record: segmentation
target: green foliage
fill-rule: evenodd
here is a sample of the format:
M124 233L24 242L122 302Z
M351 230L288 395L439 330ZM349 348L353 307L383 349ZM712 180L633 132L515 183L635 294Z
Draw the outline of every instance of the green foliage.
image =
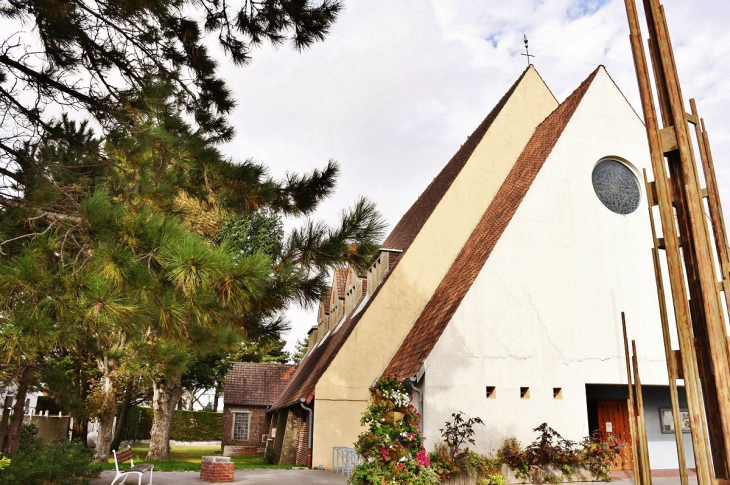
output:
M230 217L223 223L218 236L218 243L227 243L236 251L245 256L260 253L267 255L274 262L278 261L282 255L284 232L280 217L270 211L261 210L251 214L237 217Z
M462 448L466 443L475 444L473 436L475 433L474 424L484 424L480 417L471 417L465 420L463 412L452 413L452 419L446 422L444 428L440 429L443 441L437 444L431 455L431 461L434 468L442 479L446 479L453 475L464 473L474 476L479 484L504 485L504 478L501 471L501 460L497 457L481 455L472 451L468 447Z
M423 446L424 439L419 430L421 418L413 406L409 404L411 388L405 381L391 376L379 379L376 385L377 391L371 403L361 417L361 424L369 429L361 433L355 445L355 451L364 458L364 463L356 467L349 478L350 483L361 485L389 483L420 485L438 484L441 480L430 465L429 457Z
M452 420L446 422L445 427L440 429L443 439L450 452L452 461L454 461L457 454L461 451L461 447L466 443L475 444L473 436L475 434L474 427L475 424L484 424L480 417L471 417L465 420L463 411L457 413L452 413Z
M500 460L514 471L516 476L524 480L529 476L530 467L530 463L523 448L521 443L514 437L506 437L498 451L498 456Z
M218 63L209 55L208 44L212 38L235 65L243 65L249 62L251 49L267 41L277 46L287 41L300 50L324 39L341 9L340 2L325 0L318 4L309 1L293 2L280 0L248 2L236 8L225 2L208 1L194 4L165 0L99 2L65 1L62 8L52 0L3 3L0 15L7 33L2 40L0 79L6 86L0 93L0 106L4 112L2 152L13 153L9 145L22 146L38 134L58 136L50 126L51 113L45 113L47 106L57 103L67 110L80 110L105 127L114 122L130 123L144 106L146 97L164 97L184 109L200 131L217 140L229 140L233 132L225 117L236 105L231 93L217 73ZM66 141L77 151L83 153L85 143L79 137ZM20 141L16 144L3 142L6 137ZM34 93L29 96L18 96L18 93Z
M205 441L220 440L223 427L223 415L220 413L196 412L176 410L173 419L171 434L171 438L180 441Z
M611 466L616 464L617 458L623 447L612 434L606 437L597 429L590 437L585 437L582 442L582 465L589 470L598 480L611 481L610 472Z
M223 414L214 412L176 410L174 414L170 438L179 441L211 441L220 440L223 426ZM152 409L145 407L134 407L129 410L127 422L123 434L123 439L132 441L149 439L152 423Z
M19 451L15 454L10 462L0 474L0 485L15 485L22 483L29 485L77 485L88 484L90 478L97 476L102 469L101 465L92 463L92 456L80 442L64 442L53 444L43 444L37 436L37 427L32 424L24 424L21 437Z
M189 3L165 0L101 2L35 0L3 4L0 14L8 33L0 39L0 173L0 352L4 357L1 379L11 382L29 368L28 384L58 377L59 386L47 385L49 392L80 422L94 416L109 424L118 398L128 386L178 390L182 373L201 360L214 354L221 361L241 343L259 346L250 353L260 360L287 361L278 333L288 325L279 314L287 305L315 305L325 289L325 276L334 266L365 266L377 248L385 226L374 205L361 198L335 227L307 220L284 241L280 219L284 215L308 216L334 189L340 166L334 160L308 174L289 173L283 180L273 180L264 165L248 160L239 162L224 157L216 146L234 135L226 118L235 105L207 50L206 39L216 39L235 63L246 64L251 48L266 40L278 45L288 38L299 50L325 38L341 7L337 0L248 2L235 8L224 2ZM101 459L107 453L101 446L97 451Z
M295 345L295 349L291 356L291 361L295 364L299 364L302 360L307 351L308 347L308 342L306 337L297 341Z
M610 466L614 463L623 446L611 435L605 437L599 432L583 439L580 445L565 439L545 422L533 430L540 433L539 437L525 449L514 437L505 438L498 452L499 459L514 471L516 476L524 481L530 479L537 484L543 481L558 480L553 475L543 476L539 469L547 466L554 466L562 472L562 481L572 481L573 472L580 468L589 470L598 480L610 481Z
M199 473L202 456L212 456L220 452L220 445L200 445L193 446L185 444L171 444L171 459L167 461L151 461L144 459L149 450L149 443L136 443L131 445L135 462L141 462L155 464L154 472L167 471L189 471ZM289 469L292 465L267 464L262 456L234 456L230 458L235 465L236 470L263 468L272 469ZM111 456L107 463L103 464L104 470L114 470L114 462ZM131 483L128 479L127 484Z

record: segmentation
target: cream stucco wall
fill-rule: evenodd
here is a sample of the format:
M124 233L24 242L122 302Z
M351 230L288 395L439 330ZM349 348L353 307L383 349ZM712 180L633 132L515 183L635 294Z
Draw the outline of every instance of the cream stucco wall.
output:
M385 368L484 212L537 125L557 107L557 102L535 71L530 68L444 197L391 274L349 338L318 383L315 390L316 408L314 423L313 462L331 468L332 446L352 446L361 430L359 420L369 397L369 387Z
M578 441L588 433L585 383L626 384L626 377L620 311L626 311L629 339L636 339L643 384L667 385L667 379L651 253L652 242L643 183L641 204L636 212L625 216L613 213L598 200L592 186L592 169L603 158L615 158L629 162L641 182L644 167L651 174L649 154L644 126L607 74L601 69L466 297L427 360L423 386L425 402L425 431L430 445L439 440L439 429L455 410L483 418L487 425L478 429L477 442L481 452L497 448L504 436L513 435L526 444L536 438L531 429L545 421L567 438ZM486 399L486 386L496 386L496 399ZM530 387L530 399L521 399L519 387ZM553 388L562 388L563 399L553 399Z

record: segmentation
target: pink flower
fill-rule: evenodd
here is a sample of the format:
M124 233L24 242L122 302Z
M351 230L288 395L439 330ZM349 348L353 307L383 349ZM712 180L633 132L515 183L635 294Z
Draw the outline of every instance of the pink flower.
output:
M430 458L428 454L423 447L422 447L418 454L416 456L416 464L421 467L428 467L430 464Z

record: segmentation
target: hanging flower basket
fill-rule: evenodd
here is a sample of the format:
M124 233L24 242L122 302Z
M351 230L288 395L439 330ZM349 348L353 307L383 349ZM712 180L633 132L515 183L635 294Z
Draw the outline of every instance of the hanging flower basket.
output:
M389 424L393 424L393 423L401 420L405 417L405 413L396 410L394 411L390 411L383 414L384 423Z
M396 447L395 447L389 451L388 455L390 459L394 461L398 461L406 455L408 451L404 446L400 445L396 445Z

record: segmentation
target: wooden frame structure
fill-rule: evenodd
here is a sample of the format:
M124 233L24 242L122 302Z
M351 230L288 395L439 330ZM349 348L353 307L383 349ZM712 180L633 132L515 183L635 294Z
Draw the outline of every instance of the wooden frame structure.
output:
M724 311L730 312L730 262L728 258L728 245L708 137L703 120L699 118L694 100L690 100L691 112L685 110L663 6L659 0L643 0L649 37L648 43L662 124L660 129L639 23L635 0L625 0L630 29L630 38L649 144L654 181L646 183L651 224L655 243L653 253L674 417L679 419L676 379L684 379L687 397L692 441L699 485L728 485L730 476L730 353ZM665 250L679 349L672 350L659 249ZM687 483L681 428L675 423L682 484ZM690 124L694 127L706 188L701 188ZM656 235L653 206L658 207L662 238ZM708 225L706 209L711 217ZM719 282L716 267L721 271Z

